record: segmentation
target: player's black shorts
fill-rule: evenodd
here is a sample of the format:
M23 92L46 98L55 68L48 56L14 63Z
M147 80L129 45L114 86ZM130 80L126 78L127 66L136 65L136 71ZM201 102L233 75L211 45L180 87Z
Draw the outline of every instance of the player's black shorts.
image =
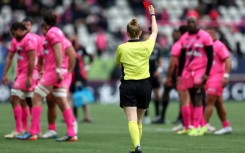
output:
M160 82L158 77L151 76L150 78L150 82L152 86L153 89L158 88L160 88Z
M146 109L150 106L149 105L151 99L152 87L150 82L149 79L145 79L141 80L122 80L119 88L120 90L120 107L136 107L140 109Z

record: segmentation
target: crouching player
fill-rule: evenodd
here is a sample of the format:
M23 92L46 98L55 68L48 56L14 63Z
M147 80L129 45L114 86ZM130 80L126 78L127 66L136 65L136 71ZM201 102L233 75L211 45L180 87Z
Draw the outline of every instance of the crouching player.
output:
M77 141L77 137L75 132L73 123L75 119L72 113L71 108L67 100L67 91L65 87L66 82L64 81L68 75L64 60L65 53L64 44L65 37L63 33L59 28L55 27L56 23L56 16L50 13L44 16L44 26L47 31L45 40L46 42L47 50L44 51L43 60L44 58L44 73L37 86L35 89L34 95L32 99L32 118L31 125L29 133L24 133L26 134L16 137L23 140L37 140L37 127L40 121L41 114L42 110L42 100L52 91L57 103L62 111L63 117L67 127L67 135L57 140L58 141Z
M210 118L212 114L214 105L215 105L219 117L222 123L223 127L222 129L215 132L214 134L219 134L219 135L223 134L227 134L232 132L232 129L228 120L227 119L226 112L222 96L223 89L228 83L229 76L231 68L231 63L230 56L229 52L227 48L221 41L217 40L216 35L216 30L212 28L208 28L207 31L212 37L213 41L214 41L213 45L214 55L214 59L212 68L206 86L206 107L204 115L204 117L207 123L208 123Z
M15 121L15 127L16 125L15 131L10 134L5 135L5 138L14 138L19 135L24 131L21 130L28 130L28 115L24 115L26 111L28 112L28 107L25 100L26 96L31 94L31 93L35 87L38 77L38 72L34 68L37 62L37 42L33 34L29 33L24 25L20 23L15 23L11 25L10 31L14 38L11 43L11 47L8 54L6 64L4 70L3 77L3 81L6 85L8 82L7 73L9 69L14 56L17 52L18 57L17 58L17 72L15 81L11 90L11 104L12 104ZM24 118L24 123L23 121Z

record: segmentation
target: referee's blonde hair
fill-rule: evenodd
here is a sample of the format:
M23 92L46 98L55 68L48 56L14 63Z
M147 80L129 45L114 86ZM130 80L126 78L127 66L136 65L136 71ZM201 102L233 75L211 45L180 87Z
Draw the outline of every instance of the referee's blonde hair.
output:
M136 19L133 19L128 23L127 28L127 32L130 38L136 38L140 36L142 32L141 29L141 28Z

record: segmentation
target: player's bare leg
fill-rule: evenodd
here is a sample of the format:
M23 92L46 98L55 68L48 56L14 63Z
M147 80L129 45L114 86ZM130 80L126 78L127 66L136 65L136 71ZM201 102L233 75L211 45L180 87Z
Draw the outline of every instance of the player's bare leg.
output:
M57 111L56 110L56 104L54 96L51 94L49 94L46 99L47 101L48 110L47 114L48 120L48 131L45 132L42 137L45 138L55 138L57 137L56 126Z
M56 100L55 101L56 103L59 107L62 112L63 118L66 124L67 130L67 135L56 140L60 142L65 141L77 141L76 130L75 132L74 124L76 121L74 116L73 115L70 104L68 103L67 94L67 90L64 88L56 88L53 93L54 95Z
M213 113L213 109L216 104L217 100L218 100L218 96L207 94L206 97L206 105L204 113L204 119L206 123L207 131L207 132L211 133L215 131L215 128L210 125L209 122L211 117Z
M216 105L215 104L217 112L220 119L222 123L223 128L215 132L214 134L222 135L223 134L228 134L232 132L232 127L231 129L230 123L227 119L227 113L225 109L223 99L221 95L217 100Z
M209 123L210 117L212 116L213 110L214 107L217 100L218 100L218 96L207 94L206 99L206 107L204 113L204 118L207 123Z
M92 123L91 122L90 109L88 104L86 104L83 106L82 107L84 115L84 122L88 123Z

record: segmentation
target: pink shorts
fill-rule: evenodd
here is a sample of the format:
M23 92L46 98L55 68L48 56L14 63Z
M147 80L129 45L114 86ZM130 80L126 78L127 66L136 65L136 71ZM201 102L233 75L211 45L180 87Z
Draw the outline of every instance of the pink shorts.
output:
M27 73L21 73L17 75L13 85L13 89L17 89L27 91L33 91L37 84L37 82L39 75L37 71L35 72L34 73L32 77L31 87L29 89L26 87Z
M54 86L58 88L64 87L68 90L66 91L69 91L72 80L72 73L66 73L64 76L64 77L61 83L60 83L56 85Z
M39 82L37 83L44 86L51 86L56 87L54 86L59 86L63 81L60 83L58 82L58 78L56 72L54 71L48 71L44 72ZM67 75L67 73L63 73L62 75L64 81Z
M202 69L201 69L193 71L188 70L184 69L182 75L181 80L179 84L178 86L177 84L177 89L180 90L188 90L189 88L193 88L195 84L196 85L202 84L202 78L205 73L206 69L204 68Z
M222 83L223 75L211 75L213 76L209 76L208 80L205 87L206 93L211 95L220 96L222 95L223 91Z

